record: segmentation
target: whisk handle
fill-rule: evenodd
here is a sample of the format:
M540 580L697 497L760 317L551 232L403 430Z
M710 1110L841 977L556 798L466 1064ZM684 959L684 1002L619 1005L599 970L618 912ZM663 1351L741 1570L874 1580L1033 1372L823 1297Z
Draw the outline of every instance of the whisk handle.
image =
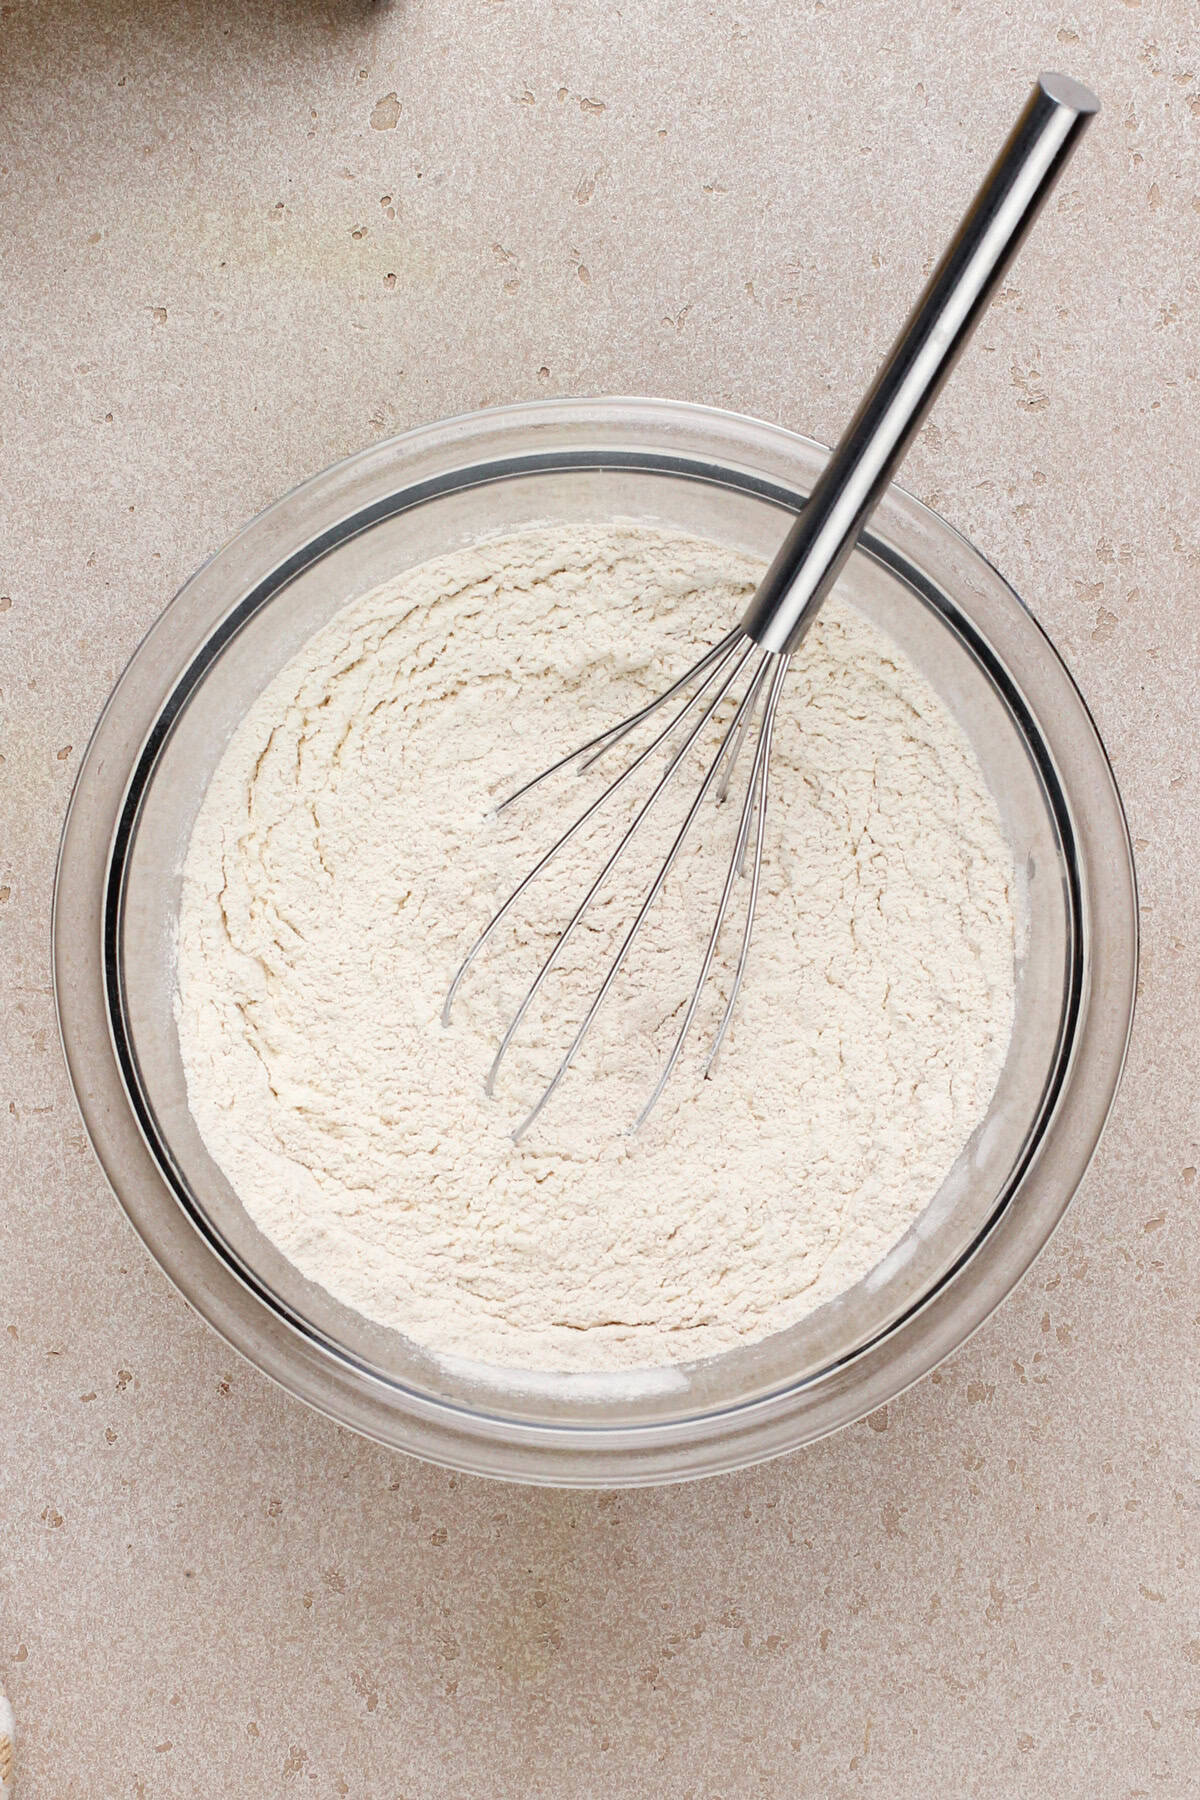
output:
M1013 130L754 597L743 621L744 632L767 652L790 652L799 645L968 339L1099 104L1095 96L1068 75L1042 73Z

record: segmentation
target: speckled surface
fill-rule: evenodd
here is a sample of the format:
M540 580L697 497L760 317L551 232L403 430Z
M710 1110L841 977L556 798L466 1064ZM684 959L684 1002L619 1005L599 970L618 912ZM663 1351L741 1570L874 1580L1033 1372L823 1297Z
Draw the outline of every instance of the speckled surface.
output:
M624 1797L1003 1795L1008 1800L1182 1800L1195 1793L1200 1700L1196 1405L1198 1041L1196 686L1200 659L1200 49L1192 0L973 5L946 0L625 0L410 0L405 4L17 0L0 8L0 200L5 262L0 551L0 1007L0 1679L17 1708L20 1800L312 1794L367 1800ZM57 1046L47 953L55 841L82 746L117 670L183 577L251 512L306 474L379 435L462 408L543 393L660 391L758 413L830 439L1039 65L1064 66L1099 88L1107 109L911 460L906 482L979 542L1025 594L1074 667L1110 748L1137 837L1145 925L1144 989L1129 1073L1101 1154L1060 1234L1019 1290L964 1350L884 1413L792 1459L711 1484L613 1496L529 1492L452 1476L360 1443L272 1389L192 1316L148 1259L105 1188L77 1120Z

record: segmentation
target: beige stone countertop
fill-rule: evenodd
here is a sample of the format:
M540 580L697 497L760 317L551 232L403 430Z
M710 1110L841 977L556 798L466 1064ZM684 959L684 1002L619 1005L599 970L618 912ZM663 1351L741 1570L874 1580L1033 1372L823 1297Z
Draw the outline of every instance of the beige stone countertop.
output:
M17 1800L303 1795L342 1800L736 1800L950 1795L1026 1800L1190 1800L1200 1764L1197 1290L1200 485L1200 32L1193 0L470 0L14 0L0 6L0 421L0 1679L17 1713ZM885 1411L808 1450L732 1478L652 1491L594 1494L526 1490L454 1475L362 1442L273 1388L191 1313L144 1251L106 1187L76 1115L57 1040L47 945L55 848L72 780L104 696L142 634L192 568L279 491L371 440L452 412L536 395L658 392L757 414L832 439L1040 67L1064 67L1099 90L1106 107L913 454L904 481L977 542L1025 596L1081 681L1115 765L1137 843L1145 935L1142 998L1128 1073L1103 1147L1062 1229L1019 1289L966 1347Z

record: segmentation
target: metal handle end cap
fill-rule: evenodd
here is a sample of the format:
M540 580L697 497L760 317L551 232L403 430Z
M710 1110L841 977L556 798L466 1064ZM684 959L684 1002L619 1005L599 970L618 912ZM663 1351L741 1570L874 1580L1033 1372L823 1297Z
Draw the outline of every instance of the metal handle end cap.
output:
M1071 76L1057 72L1044 72L1039 76L1038 85L1048 98L1080 115L1090 115L1099 112L1101 103L1096 95Z

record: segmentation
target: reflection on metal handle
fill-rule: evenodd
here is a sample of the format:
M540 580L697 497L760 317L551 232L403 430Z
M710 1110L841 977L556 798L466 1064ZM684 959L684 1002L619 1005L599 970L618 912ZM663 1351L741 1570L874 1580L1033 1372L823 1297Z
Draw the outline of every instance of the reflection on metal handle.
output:
M1084 86L1061 74L1043 74L1012 132L884 364L755 595L743 621L743 629L763 649L777 653L794 650L801 641L1034 220L1100 102Z

